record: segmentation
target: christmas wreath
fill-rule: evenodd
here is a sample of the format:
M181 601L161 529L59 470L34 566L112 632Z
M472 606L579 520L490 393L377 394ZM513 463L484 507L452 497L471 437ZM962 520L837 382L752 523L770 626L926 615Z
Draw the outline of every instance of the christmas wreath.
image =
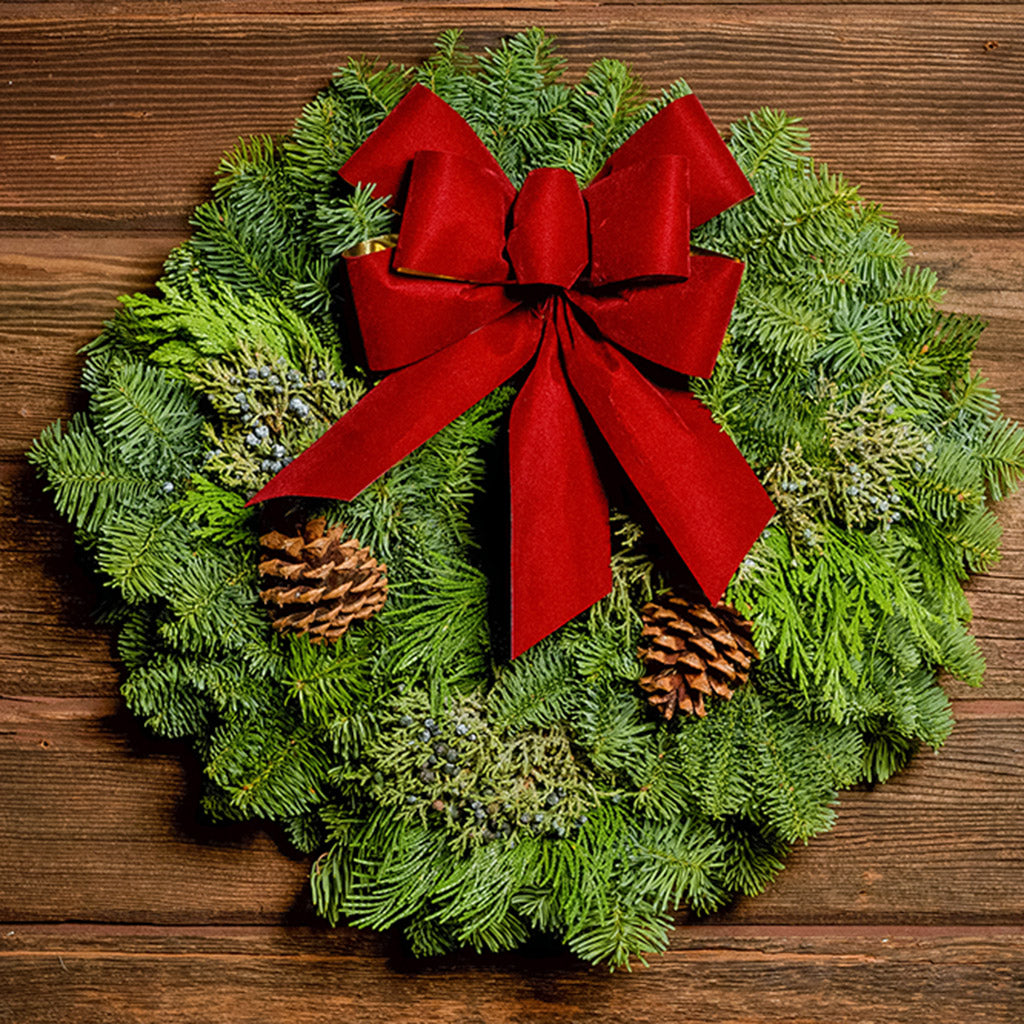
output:
M705 913L769 883L790 845L830 828L838 789L891 776L920 744L941 745L953 723L937 670L979 684L984 664L968 629L963 579L998 558L999 527L985 500L999 498L1024 470L1024 436L968 364L983 323L938 311L935 274L906 264L908 249L887 214L809 156L806 131L793 117L763 108L732 126L727 150L682 81L651 102L623 63L603 59L569 87L551 37L532 29L472 58L452 32L414 69L353 60L304 111L288 139L251 138L223 159L212 199L194 212L192 237L169 255L155 295L130 295L86 353L87 410L41 434L30 455L111 595L127 703L156 733L191 739L205 771L204 809L215 818L276 820L312 861L312 897L328 921L403 930L416 954L515 947L536 930L559 935L580 958L618 965L665 946L674 907Z

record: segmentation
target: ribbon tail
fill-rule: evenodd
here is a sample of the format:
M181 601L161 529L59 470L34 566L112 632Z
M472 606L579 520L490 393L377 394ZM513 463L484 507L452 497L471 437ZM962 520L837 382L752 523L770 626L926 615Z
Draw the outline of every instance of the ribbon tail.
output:
M512 616L510 653L515 657L606 595L612 589L607 501L559 358L557 330L549 320L537 361L513 406L510 422L511 549Z
M613 452L711 603L717 603L739 564L775 512L771 500L731 439L712 419L708 410L687 392L672 393L655 387L620 353L608 344L575 345L565 359L569 378Z
M393 373L375 387L306 451L275 476L247 504L254 504L274 497L297 496L351 500L368 485L517 372L537 349L542 322L527 312L518 309L419 362Z

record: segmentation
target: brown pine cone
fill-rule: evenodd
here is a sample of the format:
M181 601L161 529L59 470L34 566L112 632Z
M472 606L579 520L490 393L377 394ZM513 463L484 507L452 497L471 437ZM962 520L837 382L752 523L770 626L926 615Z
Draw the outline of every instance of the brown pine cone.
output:
M649 702L669 721L677 710L702 717L706 714L704 698L713 694L730 700L735 688L747 680L753 660L759 656L752 642L752 623L741 618L734 608L722 602L714 607L668 595L640 609L644 625L638 655L644 663L644 674L639 683Z
M265 589L261 589L260 596L270 612L274 628L282 632L310 635L313 643L332 642L340 638L353 621L368 618L383 606L387 593L387 570L354 538L343 540L344 526L339 524L328 529L323 518L311 519L295 537L273 531L259 538L265 553L258 567Z

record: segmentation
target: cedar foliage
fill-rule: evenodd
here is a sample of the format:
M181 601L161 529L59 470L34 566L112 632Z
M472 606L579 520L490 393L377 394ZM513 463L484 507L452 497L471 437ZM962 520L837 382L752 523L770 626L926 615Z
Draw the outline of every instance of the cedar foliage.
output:
M352 60L303 111L290 138L245 140L223 161L212 199L195 212L192 238L169 255L157 296L130 296L90 348L84 381L91 394L88 411L42 433L30 455L118 604L126 702L159 734L191 737L206 772L205 809L215 817L277 820L300 849L314 852L312 896L326 918L377 928L401 925L416 953L515 947L536 930L558 934L581 958L617 965L664 947L674 907L704 912L762 889L780 868L786 847L830 827L838 788L891 776L920 744L941 745L952 724L947 700L935 680L939 667L978 684L983 662L969 633L962 581L998 557L999 527L985 503L1012 488L1024 468L1024 434L999 414L997 398L968 368L982 322L939 312L935 274L906 264L908 249L889 216L809 155L805 128L783 112L759 109L732 127L731 146L758 194L696 231L694 242L748 263L728 338L713 378L692 385L764 480L780 511L742 564L726 596L752 623L761 660L733 701L712 703L705 718L659 723L636 692L639 607L671 586L647 557L655 538L616 512L612 595L511 663L496 660L490 645L482 500L511 397L500 388L347 504L305 504L300 514L341 519L389 566L390 596L384 611L328 647L274 634L258 600L260 514L243 503L370 386L345 333L336 285L339 252L396 226L396 217L364 189L346 190L335 172L416 80L432 88L466 117L517 183L535 165L567 166L585 183L620 142L687 86L681 82L650 103L625 65L600 60L575 87L565 84L553 39L533 29L473 58L450 31L415 69Z

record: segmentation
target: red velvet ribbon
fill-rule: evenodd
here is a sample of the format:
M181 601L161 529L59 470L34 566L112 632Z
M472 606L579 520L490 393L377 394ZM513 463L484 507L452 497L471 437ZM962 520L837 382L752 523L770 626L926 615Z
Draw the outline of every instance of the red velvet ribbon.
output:
M744 264L721 256L689 251L689 231L753 192L695 96L672 101L626 141L582 192L570 171L550 167L531 171L518 193L467 122L432 92L416 84L339 172L349 183L375 183L375 194L404 210L396 248L349 259L346 267L370 368L393 371L303 454L274 477L251 501L286 495L351 500L375 479L529 363L533 364L512 408L509 430L511 485L511 649L514 657L607 594L611 588L608 506L581 419L582 405L712 604L718 601L735 569L775 509L741 454L692 395L655 386L628 354L688 375L710 376L735 302Z

